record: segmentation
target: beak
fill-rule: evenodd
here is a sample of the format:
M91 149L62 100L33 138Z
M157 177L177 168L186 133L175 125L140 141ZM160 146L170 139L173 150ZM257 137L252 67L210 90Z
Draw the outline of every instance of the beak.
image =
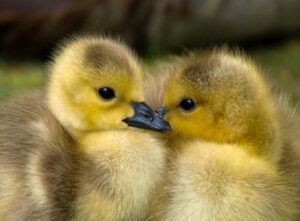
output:
M164 116L167 112L167 108L166 107L162 107L154 111L162 118L164 117Z
M165 132L170 130L170 126L168 122L162 119L162 115L159 113L152 110L146 103L142 102L132 102L132 107L134 110L134 116L123 119L123 123L124 122L129 126L146 129L162 132Z

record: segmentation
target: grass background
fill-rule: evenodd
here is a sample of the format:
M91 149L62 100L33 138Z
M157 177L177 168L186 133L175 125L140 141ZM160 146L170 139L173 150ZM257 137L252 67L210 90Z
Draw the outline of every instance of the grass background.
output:
M300 41L294 41L296 40L284 43L280 45L264 47L259 47L246 52L253 58L253 59L270 77L276 85L284 91L292 96L297 103L300 101ZM47 67L47 62L33 61L25 61L27 62L6 60L0 58L0 100L6 99L12 96L15 96L22 93L27 90L31 90L41 88L46 82L48 72ZM146 61L151 63L151 59ZM160 58L157 55L155 59Z

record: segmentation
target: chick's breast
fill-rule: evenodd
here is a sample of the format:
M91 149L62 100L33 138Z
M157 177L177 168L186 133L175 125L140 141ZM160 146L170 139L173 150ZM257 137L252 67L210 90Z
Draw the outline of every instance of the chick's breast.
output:
M148 211L151 194L155 189L162 178L162 174L165 164L165 152L162 143L156 139L149 133L136 130L116 131L110 131L90 134L81 140L81 147L83 159L78 180L79 184L78 195L78 199L76 203L76 211L78 211L78 220L85 220L85 217L89 217L93 220L142 220Z
M262 159L251 156L238 146L226 144L219 144L196 141L196 142L187 143L184 150L178 154L174 162L172 162L169 168L167 183L156 203L153 215L153 220L175 221L184 220L222 221L239 220L243 221L258 220L297 220L296 215L298 212L297 208L296 191L289 179L278 171L273 165Z

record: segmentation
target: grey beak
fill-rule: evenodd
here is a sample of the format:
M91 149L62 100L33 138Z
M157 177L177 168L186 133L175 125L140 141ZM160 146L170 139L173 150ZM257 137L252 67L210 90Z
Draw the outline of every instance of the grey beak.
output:
M153 111L146 103L142 102L132 102L132 106L134 110L134 116L123 119L123 123L124 122L130 126L140 128L152 130L161 132L165 132L170 130L170 126L169 123L162 118L163 116L162 112Z

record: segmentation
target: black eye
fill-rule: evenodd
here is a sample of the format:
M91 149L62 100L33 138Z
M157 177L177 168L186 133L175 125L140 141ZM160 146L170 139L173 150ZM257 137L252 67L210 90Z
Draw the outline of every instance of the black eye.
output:
M109 87L101 87L103 88L99 88L98 91L99 96L103 98L105 100L110 100L114 98L115 98L115 93L113 89Z
M186 98L184 99L180 102L179 107L183 109L184 110L189 111L195 108L196 105L193 99L189 98Z

